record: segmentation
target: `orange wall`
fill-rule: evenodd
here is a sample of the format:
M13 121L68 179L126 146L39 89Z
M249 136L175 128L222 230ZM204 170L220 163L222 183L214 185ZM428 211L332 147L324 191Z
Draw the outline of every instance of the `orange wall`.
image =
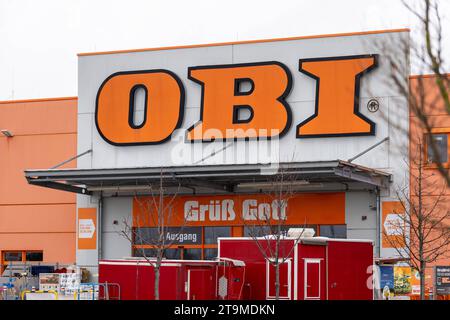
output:
M414 76L410 78L411 92L418 97L425 96L424 106L433 128L438 128L450 133L450 115L446 112L443 101L439 97L438 90L434 76ZM427 177L423 189L427 194L424 201L429 208L439 194L442 189L444 193L437 209L444 213L450 211L450 188L446 187L445 181L433 165L425 165L423 177ZM417 175L417 169L413 163L417 163L417 158L419 154L419 142L424 144L424 135L425 131L421 126L416 116L411 111L410 116L410 151L411 175L410 186L412 191L415 186L413 175ZM435 263L429 265L427 285L432 286L432 265L450 265L450 258L441 258ZM424 89L425 95L419 93L419 84L421 80ZM450 219L443 222L450 226ZM412 192L411 197L414 198L414 192ZM425 160L425 153L422 155Z
M77 151L77 98L57 98L36 100L0 102L0 129L6 129L13 133L14 137L10 138L0 135L0 250L44 250L44 261L48 262L71 263L75 262L76 212L76 196L71 193L29 185L24 177L24 170L49 168L75 155ZM61 167L76 167L76 160Z

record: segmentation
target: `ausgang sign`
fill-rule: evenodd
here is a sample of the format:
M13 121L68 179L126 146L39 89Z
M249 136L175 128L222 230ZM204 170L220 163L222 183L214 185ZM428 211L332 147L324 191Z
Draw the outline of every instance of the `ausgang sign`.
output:
M187 69L188 79L201 86L200 117L193 125L186 130L186 141L240 140L281 137L287 133L293 122L291 106L286 100L295 84L292 80L292 72L300 72L316 81L315 113L301 123L296 123L296 138L332 137L370 135L375 135L375 123L359 113L359 94L360 84L365 74L377 67L377 55L353 55L303 59L299 59L298 70L291 70L281 62L275 61L219 65L191 66ZM172 71L164 69L153 69L119 72L113 73L102 82L97 94L96 103L95 122L99 133L107 143L119 146L163 143L170 138L175 129L179 128L183 120L186 93L180 77ZM145 107L143 123L136 124L133 119L136 90L143 90Z

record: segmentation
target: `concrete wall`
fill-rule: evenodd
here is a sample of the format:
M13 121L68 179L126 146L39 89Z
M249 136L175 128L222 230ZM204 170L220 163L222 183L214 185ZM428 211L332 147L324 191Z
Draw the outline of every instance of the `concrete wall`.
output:
M78 208L93 208L97 209L97 223L96 227L97 235L97 243L94 249L79 249L78 240L79 242L78 233L78 225L77 228L77 244L76 257L77 265L88 269L90 273L91 281L96 281L98 277L99 244L98 242L100 238L98 230L99 226L98 220L100 222L99 211L99 206L98 197L94 196L88 196L77 194L77 215L76 220L78 224Z
M119 234L126 230L124 222L130 226L132 223L132 198L124 197L117 197L115 198L104 198L103 203L102 244L102 258L105 259L128 257L132 255L130 241L124 236Z
M374 241L374 253L378 253L377 232L377 225L376 194L368 192L348 192L346 195L346 218L345 218L347 226L347 238L360 239L369 239Z
M90 273L92 281L96 281L98 276L98 259L107 259L122 258L131 256L131 243L123 236L120 233L125 230L124 219L128 221L131 226L131 214L132 198L128 197L114 197L102 198L102 205L99 204L99 196L91 196L77 195L77 204L78 208L97 208L97 245L95 249L79 249L77 245L77 264L88 269Z

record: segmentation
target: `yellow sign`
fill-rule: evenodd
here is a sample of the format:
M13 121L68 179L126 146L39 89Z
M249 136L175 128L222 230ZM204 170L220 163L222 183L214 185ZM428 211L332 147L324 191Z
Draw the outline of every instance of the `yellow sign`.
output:
M411 285L411 267L394 267L394 293L398 295L411 293L412 288Z

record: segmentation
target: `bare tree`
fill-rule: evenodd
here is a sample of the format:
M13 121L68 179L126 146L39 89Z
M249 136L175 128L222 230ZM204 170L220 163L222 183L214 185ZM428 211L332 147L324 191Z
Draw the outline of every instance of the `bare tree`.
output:
M184 216L181 220L176 223L180 226L176 228L169 227L175 220L179 220L179 216L173 209L173 204L180 190L180 183L176 186L174 191L169 193L168 188L164 184L163 173L161 169L160 179L157 185L148 184L148 189L149 197L144 197L134 196L134 200L139 206L139 210L142 214L134 217L134 223L130 223L126 218L123 222L123 229L119 231L121 235L129 241L132 245L138 243L142 246L139 248L141 256L154 268L154 294L155 300L159 300L160 269L167 250L171 248L176 242L187 222L189 214ZM171 238L167 237L169 230L171 233ZM145 226L154 226L151 228L142 228ZM146 252L149 247L151 252Z
M434 127L439 127L438 118L432 116L432 112L438 110L450 115L450 101L449 97L450 85L450 75L444 71L448 66L443 54L443 19L438 0L421 0L412 5L411 1L403 0L404 6L419 20L420 30L418 38L401 41L395 40L395 49L393 49L393 40L380 45L381 52L390 52L388 60L391 70L388 82L408 101L410 112L417 120L417 124L428 137L432 137ZM409 79L405 79L404 61L411 62L413 68L421 74L431 73L431 76L419 76ZM450 170L442 163L438 161L435 164L440 174L445 180L450 187ZM434 155L438 158L441 152L435 139L430 138L427 142ZM401 129L408 130L406 127Z
M275 269L275 299L280 300L280 267L283 263L287 262L297 244L300 240L303 234L304 228L295 240L291 247L286 250L282 245L283 240L287 234L287 225L288 217L287 208L289 200L295 195L294 190L296 180L296 175L289 173L283 168L279 168L278 173L272 176L264 186L268 191L263 193L272 201L271 210L261 210L253 215L252 220L243 218L243 222L247 229L249 235L255 243L259 251L264 257ZM306 227L306 220L303 226Z
M450 104L449 99L450 77L445 71L449 66L443 55L443 17L438 0L403 0L404 7L419 21L419 30L413 30L414 38L392 38L378 45L379 51L384 53L390 68L387 84L395 90L408 104L411 117L410 125L404 125L405 121L395 122L395 107L382 115L394 129L409 136L410 150L409 159L410 185L397 188L395 192L402 208L397 220L391 221L390 232L396 234L392 237L383 230L385 240L396 249L399 256L410 262L411 266L419 272L421 280L421 299L424 299L425 273L427 265L447 255L449 236L449 207L445 197L450 185L450 170L440 159L447 157L446 150L441 150L435 135L435 129L443 126L443 121L448 121L450 114ZM419 76L409 77L410 65ZM398 152L405 156L406 145L399 148Z
M425 299L425 273L428 264L435 262L439 259L448 257L448 249L450 242L450 228L449 224L450 210L445 198L447 187L440 179L436 179L436 174L432 171L424 169L423 152L423 143L418 143L417 155L413 158L410 175L411 188L407 186L398 189L396 193L402 208L401 212L394 212L396 219L391 219L383 229L384 237L388 244L395 249L398 255L408 261L411 266L420 273L420 298Z

